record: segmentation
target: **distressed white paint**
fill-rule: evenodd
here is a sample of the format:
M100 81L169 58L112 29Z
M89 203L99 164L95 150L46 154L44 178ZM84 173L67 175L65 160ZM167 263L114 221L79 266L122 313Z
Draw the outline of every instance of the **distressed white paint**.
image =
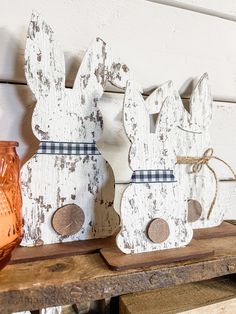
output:
M188 112L184 107L177 91L171 82L164 84L154 93L148 98L160 111L160 105L165 101L166 97L173 96L176 104L174 107L175 112L174 114L178 127L174 133L175 145L175 149L177 156L201 157L208 148L212 147L210 139L209 129L212 118L212 101L207 74L204 74L193 91L189 103ZM183 189L187 199L193 199L199 201L203 210L199 220L190 224L195 228L203 228L217 226L223 221L224 216L228 209L226 200L230 198L230 192L223 191L219 188L215 205L208 220L207 216L216 191L216 184L213 173L209 170L207 166L203 166L199 173L192 173L192 164L177 164L175 168L176 178ZM220 163L220 168L225 168L224 164ZM208 163L212 166L212 160ZM149 106L151 110L153 109Z
M113 208L114 178L108 165L101 155L41 155L36 153L23 167L21 175L23 202L24 228L25 232L22 245L35 245L77 240L106 237L114 233L119 225L119 218ZM91 143L100 138L102 130L102 117L96 103L102 95L104 87L108 79L117 86L124 84L128 69L125 65L112 63L110 50L101 39L96 39L86 53L81 64L72 89L65 88L65 80L64 57L55 40L53 32L49 25L37 13L33 13L29 28L25 56L26 61L25 70L27 81L37 100L37 103L32 116L32 127L35 137L42 141L65 142L80 142ZM61 236L55 232L51 225L51 219L55 210L67 204L76 204L84 211L85 221L80 231L74 235L66 237Z
M138 253L184 246L189 243L192 237L192 230L190 226L187 222L187 202L181 187L178 182L170 182L168 183L130 183L122 195L120 212L121 222L121 230L117 236L116 241L119 248L126 254L133 253ZM124 100L123 119L126 132L131 144L129 156L130 166L133 171L138 170L149 170L174 169L176 161L176 157L172 141L173 133L176 129L175 106L176 103L174 98L166 98L160 109L158 105L155 112L160 112L155 125L151 121L149 107L151 102L153 112L155 103L152 102L151 98L145 102L139 90L134 82L129 81L126 88ZM160 218L165 220L168 224L170 233L168 238L164 241L160 243L153 243L147 236L147 228L151 221L156 218Z
M24 69L24 49L28 23L33 8L40 11L47 20L53 26L58 38L65 53L67 84L72 86L78 69L78 65L81 60L85 50L96 36L103 38L132 69L135 77L145 91L150 91L154 86L170 79L174 81L181 95L189 95L189 83L192 79L205 71L209 73L214 98L223 101L229 100L236 101L235 85L236 65L236 47L234 41L236 34L236 23L210 16L142 0L72 0L68 1L58 0L25 0L20 2L13 0L2 0L0 16L0 81L10 81L25 82ZM153 31L155 31L156 40L153 39Z

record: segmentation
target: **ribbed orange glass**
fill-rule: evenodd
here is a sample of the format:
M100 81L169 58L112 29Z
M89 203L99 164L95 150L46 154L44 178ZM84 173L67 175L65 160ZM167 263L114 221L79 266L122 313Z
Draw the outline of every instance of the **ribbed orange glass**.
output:
M10 259L12 250L20 243L22 236L22 220L21 211L22 203L20 187L19 181L19 177L20 163L19 158L16 152L17 142L0 141L0 269L3 268Z

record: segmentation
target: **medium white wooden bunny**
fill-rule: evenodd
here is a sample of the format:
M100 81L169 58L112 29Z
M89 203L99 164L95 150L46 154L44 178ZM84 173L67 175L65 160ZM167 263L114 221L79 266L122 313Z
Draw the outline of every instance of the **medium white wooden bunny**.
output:
M172 141L176 131L175 106L176 104L173 97L168 97L162 104L156 123L152 121L154 110L151 115L149 109L146 105L150 105L151 97L148 103L145 102L138 88L134 82L130 81L127 84L124 100L123 118L125 130L131 142L130 155L129 153L130 165L133 171L132 181L124 191L121 201L121 208L120 212L122 228L117 237L117 246L125 253L138 253L171 248L182 247L189 243L192 237L192 230L190 226L187 222L187 202L184 198L180 185L175 179L173 171L176 163L176 155ZM160 109L158 106L156 112Z
M33 133L41 141L37 153L22 167L21 177L23 200L24 232L23 245L37 245L68 241L107 237L112 235L119 225L119 218L113 207L114 184L113 175L109 166L99 153L95 143L101 136L103 120L96 104L103 94L104 87L108 79L112 80L112 84L123 85L121 71L127 72L128 68L120 64L116 65L112 61L109 48L101 39L97 38L86 52L81 64L72 89L65 88L65 66L64 57L55 40L52 30L39 14L33 13L29 28L25 56L25 72L28 84L35 95L37 103L33 113L32 122Z

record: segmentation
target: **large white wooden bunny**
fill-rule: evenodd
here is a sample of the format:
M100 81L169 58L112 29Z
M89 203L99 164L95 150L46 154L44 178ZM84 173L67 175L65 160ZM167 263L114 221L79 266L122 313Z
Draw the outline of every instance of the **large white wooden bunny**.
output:
M221 185L219 184L216 194L216 182L214 174L206 165L202 165L201 170L199 167L199 172L193 172L193 165L205 155L206 158L210 157L211 149L211 145L209 129L212 118L212 99L208 79L206 72L201 78L192 93L187 111L184 106L177 89L171 81L167 82L159 87L153 94L147 98L149 111L160 107L164 100L168 97L173 97L175 101L174 108L175 112L174 116L177 122L177 128L175 133L173 139L178 161L175 167L175 175L183 190L188 201L188 220L193 228L201 228L212 227L218 225L223 221L224 215L227 210L227 204L226 199L230 198L230 191L221 193ZM211 165L211 159L207 162ZM216 195L215 203L213 201ZM152 109L153 103L155 107Z
M106 237L112 235L119 225L119 218L113 207L114 184L113 175L109 166L100 154L95 143L101 136L103 120L96 104L103 94L104 87L108 79L112 80L115 85L123 84L120 71L127 72L128 68L120 64L116 66L112 61L109 48L101 39L97 38L86 52L81 64L72 89L65 88L65 69L64 56L54 39L54 35L52 30L39 14L33 13L29 28L25 56L25 72L28 84L36 97L37 102L32 119L33 134L40 140L39 148L35 155L23 166L21 174L23 201L24 231L23 245L36 245L68 241Z
M146 105L150 105L151 97L148 103L145 102L139 90L134 82L130 81L127 84L124 100L124 108L123 117L125 130L131 142L130 155L130 166L133 170L132 181L125 190L122 197L120 211L122 228L117 237L117 246L125 253L138 253L184 246L189 243L192 237L192 230L190 226L187 222L187 202L184 197L183 193L179 184L175 179L173 171L176 163L176 156L172 142L176 130L175 107L176 103L172 97L168 97L163 103L156 122L152 121L154 110L151 115ZM156 112L160 109L157 105Z

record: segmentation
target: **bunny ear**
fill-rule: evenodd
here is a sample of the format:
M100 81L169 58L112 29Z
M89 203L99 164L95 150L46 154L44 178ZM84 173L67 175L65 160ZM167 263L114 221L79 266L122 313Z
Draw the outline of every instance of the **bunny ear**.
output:
M161 108L160 112L158 116L156 128L156 132L160 138L165 138L167 137L162 135L165 135L171 132L173 128L177 127L178 121L176 120L175 113L176 101L175 96L171 95L167 97L166 97Z
M125 89L126 85L128 80L130 80L130 71L126 64L122 63L118 60L113 62L111 66L109 77L109 82L113 85L119 88L124 89Z
M102 39L96 38L92 44L86 52L81 64L77 75L74 83L73 90L78 93L82 92L85 95L93 95L93 98L99 98L103 95L104 88L108 79L110 67L111 67L111 62L110 49Z
M53 92L59 97L65 84L65 69L64 56L58 47L56 42L54 40L54 34L51 28L42 18L40 14L33 12L29 26L25 54L25 73L27 81L30 87L38 100L46 97Z
M160 112L162 106L166 98L172 96L176 99L176 114L180 111L182 103L179 94L172 81L167 81L161 85L150 94L151 95L146 98L146 104L150 114Z
M191 123L203 130L208 127L212 119L212 98L208 80L208 75L206 72L201 78L198 83L193 92L191 96L190 103L190 105Z
M142 138L149 133L149 115L143 97L140 92L138 85L132 81L128 81L126 87L124 99L123 112L123 118L125 130L131 142L133 142L135 137L142 135Z

